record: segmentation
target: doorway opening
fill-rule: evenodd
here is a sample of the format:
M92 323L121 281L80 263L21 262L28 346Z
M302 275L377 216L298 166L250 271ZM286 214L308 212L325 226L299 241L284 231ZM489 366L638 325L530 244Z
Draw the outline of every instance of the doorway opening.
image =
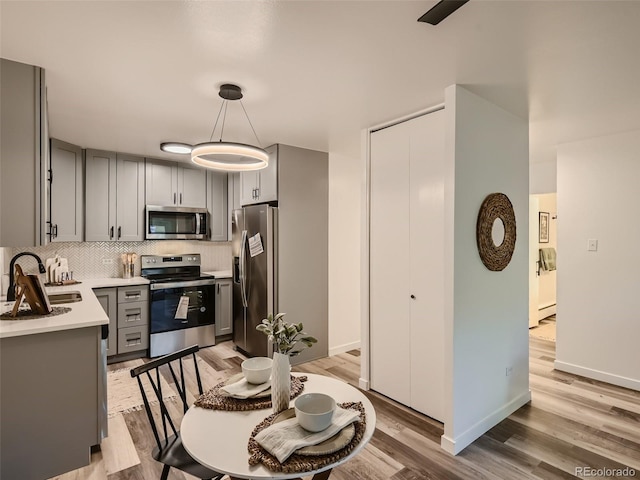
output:
M529 331L531 336L556 342L557 273L557 230L558 222L556 193L530 195L530 260Z

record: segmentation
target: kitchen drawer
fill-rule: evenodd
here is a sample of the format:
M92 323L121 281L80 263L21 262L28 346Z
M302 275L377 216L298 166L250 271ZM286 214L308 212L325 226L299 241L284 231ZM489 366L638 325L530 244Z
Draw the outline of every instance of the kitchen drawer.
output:
M120 328L118 330L118 354L120 354L148 349L149 343L149 336L148 325L142 325L140 326Z
M118 304L118 328L139 326L148 324L148 302L144 301L124 303Z
M146 285L138 285L140 286L122 287L118 287L118 303L135 302L146 302L148 299L148 295L149 287Z

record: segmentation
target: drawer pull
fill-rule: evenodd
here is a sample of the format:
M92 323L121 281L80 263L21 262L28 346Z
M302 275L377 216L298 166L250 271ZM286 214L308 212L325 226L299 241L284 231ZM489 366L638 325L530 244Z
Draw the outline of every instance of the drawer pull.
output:
M125 293L125 298L128 299L138 299L141 297L141 293Z
M131 314L126 315L126 322L134 322L139 321L141 320L141 316L138 312L138 314Z
M140 345L142 342L141 336L135 336L137 337L127 338L126 339L126 346L129 347Z

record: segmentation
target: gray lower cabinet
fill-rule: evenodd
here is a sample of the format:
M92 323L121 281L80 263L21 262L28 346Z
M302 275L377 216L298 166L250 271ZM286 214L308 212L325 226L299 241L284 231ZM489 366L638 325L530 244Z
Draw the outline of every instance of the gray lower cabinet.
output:
M0 479L42 479L54 477L90 464L91 447L101 442L105 426L103 417L106 394L103 389L106 373L101 348L101 325L60 331L26 335L0 339L0 377L2 381L0 392L0 404L2 459L0 463Z
M50 172L49 176L50 184L50 219L49 234L51 242L83 241L84 209L84 184L82 148L56 139L50 139Z
M147 285L118 287L118 327L117 334L118 354L142 351L149 349L149 288Z
M232 279L216 279L215 317L216 319L215 330L216 336L229 335L233 333L232 297L233 288Z
M145 171L143 158L113 152L87 149L85 153L86 161L85 169L86 207L86 241L144 241L144 213Z
M109 317L109 332L107 352L107 356L120 355L129 353L146 351L149 347L149 293L148 285L137 285L133 286L102 288L94 289L95 294Z
M214 241L228 241L228 222L229 218L228 205L228 177L227 173L207 171L207 208L209 212L209 228L208 232L209 240Z
M117 294L117 287L111 287L109 288L99 288L93 290L103 309L109 318L109 336L107 340L107 356L111 356L117 354L117 337L114 332L117 332L118 323Z

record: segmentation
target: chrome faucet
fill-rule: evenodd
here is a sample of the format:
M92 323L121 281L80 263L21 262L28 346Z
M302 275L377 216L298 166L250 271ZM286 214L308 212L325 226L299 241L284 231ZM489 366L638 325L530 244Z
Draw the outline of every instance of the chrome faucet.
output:
M11 301L15 300L14 270L14 265L17 259L23 256L32 256L37 260L40 273L46 273L46 269L41 260L39 256L31 252L23 252L14 256L10 261L9 286L7 293L7 301Z

